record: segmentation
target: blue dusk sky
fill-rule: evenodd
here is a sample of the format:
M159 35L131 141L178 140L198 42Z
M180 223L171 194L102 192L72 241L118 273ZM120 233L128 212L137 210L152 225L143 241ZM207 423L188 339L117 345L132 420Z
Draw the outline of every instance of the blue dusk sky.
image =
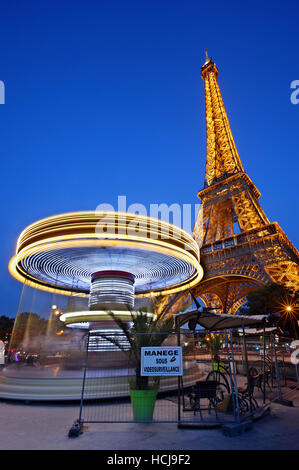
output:
M299 105L291 104L291 81L299 80L298 33L299 1L270 2L253 0L249 2L172 0L114 0L54 1L10 0L1 3L0 20L0 78L5 84L5 104L0 106L1 195L0 268L1 297L0 314L15 315L22 284L10 277L7 267L20 231L34 221L56 213L79 210L94 210L99 203L116 204L118 195L126 195L128 205L138 201L148 207L150 203L197 203L196 193L203 187L205 163L205 125L204 88L200 73L206 47L219 68L219 82L235 141L245 169L262 194L260 201L270 221L277 221L295 245L299 245L297 215L298 195L298 153Z

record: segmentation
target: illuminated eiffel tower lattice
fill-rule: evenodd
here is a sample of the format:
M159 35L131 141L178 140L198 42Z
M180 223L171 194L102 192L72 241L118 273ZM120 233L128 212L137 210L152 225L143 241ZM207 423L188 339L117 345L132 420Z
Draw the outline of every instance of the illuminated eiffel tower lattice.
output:
M200 70L205 86L206 128L207 150L204 188L198 194L201 204L194 228L193 234L201 249L201 263L204 269L204 279L192 290L192 294L203 301L206 306L217 308L227 313L235 313L244 302L249 291L272 281L295 290L299 288L299 254L277 222L270 223L259 203L260 193L243 168L232 134L217 79L218 70L215 64L206 54L206 61ZM158 312L174 314L185 309L192 301L190 291L163 297L158 305Z

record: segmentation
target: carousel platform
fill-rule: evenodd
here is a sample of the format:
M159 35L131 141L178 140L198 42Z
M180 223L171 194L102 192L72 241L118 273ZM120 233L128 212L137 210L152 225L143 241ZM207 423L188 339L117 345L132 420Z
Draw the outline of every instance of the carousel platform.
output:
M49 401L63 402L67 401L72 402L79 401L81 397L82 384L83 378L83 370L67 370L59 366L37 367L24 365L18 366L13 365L2 369L0 373L0 399L5 400L14 400L44 402ZM129 379L134 377L134 369L120 368L107 369L107 367L94 369L87 371L86 380L86 390L88 390L88 400L116 398L124 398L129 397ZM184 386L187 387L193 385L195 380L200 378L200 373L195 361L191 361L185 368L184 375ZM160 386L160 392L166 392L178 389L178 381L177 377L161 377Z

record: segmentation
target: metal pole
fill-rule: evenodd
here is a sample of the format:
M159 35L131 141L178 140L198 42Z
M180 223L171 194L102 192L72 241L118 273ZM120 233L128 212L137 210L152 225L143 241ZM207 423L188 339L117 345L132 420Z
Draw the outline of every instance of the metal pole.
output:
M269 340L271 353L271 384L272 388L274 387L273 372L273 347L272 336L273 335L269 336Z
M284 348L284 344L282 348L282 353L283 371L284 384L285 386L287 385L286 372L285 361Z
M233 409L234 417L236 417L236 410L238 405L237 403L237 399L235 393L233 380L232 376L231 365L231 355L229 351L229 343L228 338L227 329L225 329L225 339L227 352L228 360L229 374L230 378L231 388L233 403Z
M182 377L178 376L178 423L180 423L181 419L181 378ZM180 346L180 333L178 330L177 335L177 345Z
M266 358L266 349L265 330L265 324L263 327L263 404L265 404L266 398L266 375L265 377L266 371L266 366L265 362Z
M245 370L247 379L248 381L249 373L248 356L246 340L245 330L243 326L243 341L245 364Z
M86 379L86 374L88 361L89 343L90 335L90 331L88 331L88 335L87 339L86 350L84 365L83 381L82 385L81 396L80 404L79 419L79 423L81 424L82 413L84 396L85 387Z
M275 339L274 335L272 335L273 351L274 352L275 368L276 378L278 390L278 394L279 400L282 400L282 394L280 381L280 377L278 364L276 351L275 344Z
M244 371L244 351L243 351L241 335L239 337L239 358L241 359L241 363L242 371Z
M236 374L236 365L234 357L234 349L232 337L232 332L230 329L230 335L231 353L233 369L234 387L236 400L237 418L237 419L240 424L240 416L239 407L238 392Z
M242 343L241 335L239 332L239 354L241 365L242 371L244 371L244 349Z

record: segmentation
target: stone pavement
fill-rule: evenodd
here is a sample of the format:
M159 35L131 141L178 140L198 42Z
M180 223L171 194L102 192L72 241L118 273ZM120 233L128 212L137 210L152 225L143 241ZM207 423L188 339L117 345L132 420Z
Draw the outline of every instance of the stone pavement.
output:
M28 405L14 402L0 403L0 449L15 450L47 450L91 450L95 449L118 450L132 449L167 450L176 449L180 450L205 449L233 449L237 450L256 449L266 450L271 449L284 450L299 449L299 393L297 392L293 408L286 407L276 404L271 407L272 411L270 415L255 423L250 431L233 438L224 436L221 429L207 430L192 430L178 429L176 424L162 424L158 423L144 424L90 424L82 435L77 438L69 439L66 434L74 421L78 416L78 405L44 405L32 404Z

